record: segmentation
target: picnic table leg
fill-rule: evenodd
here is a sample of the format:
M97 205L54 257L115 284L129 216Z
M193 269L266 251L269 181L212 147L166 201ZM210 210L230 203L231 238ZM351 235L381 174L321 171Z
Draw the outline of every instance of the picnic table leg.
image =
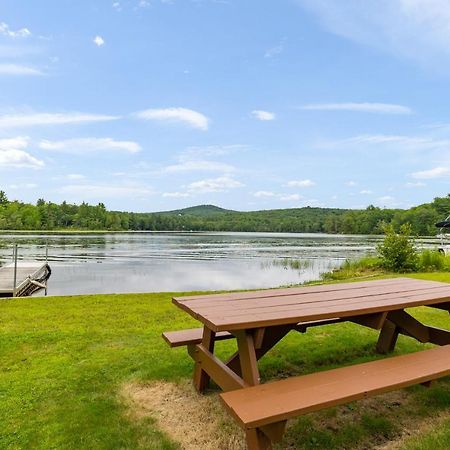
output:
M294 328L290 325L287 326L283 325L281 326L271 327L265 329L260 345L255 345L256 360L259 360L283 338ZM240 355L239 350L230 357L225 364L237 374L240 375L242 374L240 362ZM258 332L257 335L258 338Z
M208 386L210 379L209 375L202 369L201 363L199 360L195 360L194 374L193 379L194 386L198 392L203 392ZM214 351L215 337L215 333L205 326L204 327L203 331L202 346L213 354Z
M384 324L381 330L378 341L376 347L377 352L383 354L389 353L393 351L395 347L400 331L396 324L388 320L385 320Z
M248 450L272 450L272 446L270 440L264 433L257 429L247 429L246 432L246 438Z
M253 334L248 330L242 330L235 333L237 340L241 371L243 380L251 386L259 384L260 380Z

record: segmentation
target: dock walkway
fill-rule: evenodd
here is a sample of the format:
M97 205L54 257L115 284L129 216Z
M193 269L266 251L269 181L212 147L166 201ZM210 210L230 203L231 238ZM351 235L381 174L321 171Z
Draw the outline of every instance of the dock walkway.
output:
M46 262L42 262L34 261L30 262L24 261L17 262L16 285L14 293L14 263L10 263L0 267L0 297L18 297L31 295L34 292L44 287L47 279L49 278L51 272L50 268Z

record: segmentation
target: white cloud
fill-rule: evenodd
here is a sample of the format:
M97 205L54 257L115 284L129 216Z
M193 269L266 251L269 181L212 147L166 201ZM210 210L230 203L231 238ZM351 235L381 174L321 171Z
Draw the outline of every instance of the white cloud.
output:
M81 174L73 173L75 174L68 174L66 178L70 180L81 180L85 179L85 176Z
M252 113L253 116L257 119L261 121L270 121L275 120L275 114L271 112L262 110L253 110Z
M264 58L269 59L273 58L281 54L284 50L285 44L287 40L286 36L280 40L278 44L271 47L266 50L264 54Z
M270 48L264 53L264 57L267 58L273 58L278 55L282 53L284 50L284 44L282 43L279 44Z
M209 125L209 119L201 113L190 109L179 107L170 107L172 108L153 109L149 109L135 113L135 116L141 119L148 120L153 120L169 122L183 122L191 127L206 131Z
M354 181L350 180L350 181L345 182L345 185L351 187L353 187L357 185L358 184Z
M376 103L362 102L364 103L353 103L349 102L347 103L335 103L313 104L302 106L301 109L308 110L333 111L345 111L366 112L371 113L394 114L412 114L412 109L406 106L396 104Z
M0 25L0 35L2 35L13 38L25 38L31 36L31 31L27 28L23 28L16 30L11 30L8 24L1 22Z
M324 27L333 33L366 45L372 46L399 56L408 58L427 64L431 63L440 67L450 54L450 48L448 44L450 40L450 11L448 0L348 0L344 2L340 0L296 0L316 14Z
M412 173L411 176L416 179L431 179L438 178L450 175L450 169L446 167L438 167L428 170L420 171Z
M284 195L280 197L280 200L285 201L298 201L302 199L303 198L301 195L297 194L287 194L289 195Z
M141 8L146 8L150 6L150 2L147 0L140 0L138 4L138 7Z
M39 143L39 148L46 150L65 153L81 154L86 153L91 153L99 151L123 151L131 153L136 153L140 151L141 147L137 142L131 141L120 141L109 138L76 138L59 141L52 141L44 140Z
M43 72L38 69L20 64L6 63L0 63L0 74L4 75L33 76L37 76L44 75Z
M190 195L189 193L183 192L166 192L162 194L163 197L176 198L182 198L189 197Z
M190 147L180 153L177 158L178 162L175 164L169 165L161 169L161 173L193 172L197 171L231 173L237 170L235 166L223 162L206 159L204 157L215 156L223 156L242 148L242 146L234 145L228 146L217 146L195 147Z
M369 195L373 193L373 191L365 189L366 190L361 190L359 193L362 195Z
M186 160L188 161L183 161L177 164L167 166L162 169L162 172L168 173L185 172L199 171L222 172L232 172L237 169L233 166L225 163L213 161L203 160Z
M58 125L110 121L120 119L116 116L104 115L74 112L71 112L69 113L36 113L10 114L0 115L0 128L30 127L31 126Z
M117 11L119 12L123 10L122 9L120 2L117 1L112 3L112 7Z
M302 180L292 180L287 183L286 186L291 187L301 187L299 188L311 187L315 185L316 185L316 183L309 179L306 179Z
M239 144L233 144L229 145L219 145L199 146L195 146L189 147L181 153L181 158L186 159L193 159L209 157L214 156L223 156L231 154L237 152L245 151L248 149L248 145Z
M30 56L34 57L41 54L44 51L41 47L33 45L26 44L18 44L15 42L8 44L0 44L0 58L5 59L14 59L21 58L26 56Z
M98 35L94 37L93 42L96 46L100 47L104 45L105 43L104 39L100 36Z
M0 168L27 168L36 169L44 167L44 162L36 158L24 150L28 147L29 139L25 137L15 137L17 138L0 139Z
M67 194L75 197L79 200L87 200L85 199L100 201L105 198L134 198L137 196L144 196L153 195L154 191L150 188L146 186L117 186L97 184L78 184L76 185L69 185L61 187L59 191L63 194Z
M276 194L270 191L258 191L253 194L253 196L259 198L268 198L276 196Z
M244 184L230 177L225 176L212 179L207 179L194 182L188 185L188 191L192 193L197 193L199 194L215 192L225 192L231 189L239 188L244 186Z
M376 134L374 135L361 135L345 139L332 141L323 141L316 144L318 148L332 149L353 150L365 149L371 146L386 150L401 152L416 152L431 151L448 152L450 148L450 139L437 138L433 136L417 136L395 135L388 135Z
M398 202L396 202L395 198L391 196L387 195L385 196L383 196L376 199L376 204L385 207L394 207L398 206Z
M405 184L405 187L410 188L416 188L425 187L426 185L425 183L421 182L409 182Z
M437 141L431 138L405 136L399 135L361 135L348 139L347 142L370 144L396 144L403 147L414 148L427 148L434 147L437 145L443 145L445 146L449 144L449 141Z
M33 189L39 186L35 183L22 183L20 184L11 184L6 187L9 189L15 190L22 189Z

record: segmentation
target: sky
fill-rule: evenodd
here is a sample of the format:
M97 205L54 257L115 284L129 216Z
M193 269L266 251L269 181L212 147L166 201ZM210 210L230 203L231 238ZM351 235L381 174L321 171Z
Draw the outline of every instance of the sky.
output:
M159 211L211 203L228 209L249 210L311 206L350 208L364 208L370 205L406 208L450 193L450 2L444 0L77 0L2 0L0 7L0 188L12 199L35 203L39 198L55 202L103 202L110 210Z

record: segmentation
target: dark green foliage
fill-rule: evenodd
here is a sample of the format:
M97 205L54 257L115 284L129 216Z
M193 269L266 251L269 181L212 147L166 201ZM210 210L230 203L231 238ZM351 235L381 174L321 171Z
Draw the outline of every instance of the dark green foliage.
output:
M385 226L385 237L382 243L377 246L377 250L381 258L382 267L388 270L396 272L410 272L417 269L418 256L414 245L414 241L411 238L411 226L408 224L404 224L400 226L399 232L396 232L392 224L390 224Z
M8 203L9 202L5 192L1 190L0 191L0 205L7 205Z
M90 205L84 202L80 205L69 204L65 202L57 204L40 199L35 206L17 201L9 201L5 193L0 190L0 229L7 230L106 230L119 231L123 230L152 231L222 231L295 232L358 234L382 234L384 224L392 224L397 228L405 223L410 223L414 235L432 235L436 233L435 223L450 214L450 196L434 199L431 203L418 206L408 210L392 209L382 209L371 205L363 210L309 207L243 212L228 210L211 205L203 205L179 210L154 213L138 213L107 211L104 204Z
M180 214L183 215L197 216L201 217L227 213L231 213L236 211L229 210L212 205L200 205L186 208L179 210L174 210L161 213L161 214L176 215Z

